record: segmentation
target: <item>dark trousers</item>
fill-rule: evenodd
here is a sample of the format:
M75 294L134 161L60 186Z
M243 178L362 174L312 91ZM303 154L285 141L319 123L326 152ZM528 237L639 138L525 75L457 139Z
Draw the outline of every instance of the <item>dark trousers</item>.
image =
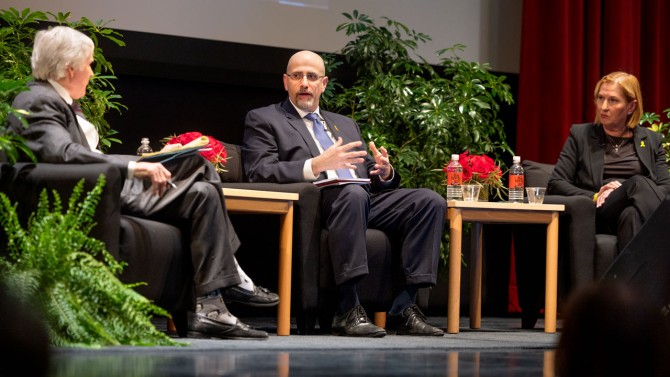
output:
M336 284L340 285L345 282L362 277L368 273L367 254L365 243L365 232L368 228L382 230L401 243L399 259L402 272L401 285L416 284L423 286L431 286L436 284L437 271L440 251L440 245L446 217L446 201L439 194L427 189L400 189L371 194L362 186L354 184L322 189L322 216L329 233L329 246Z
M620 252L633 238L637 234L644 223L658 207L665 198L665 194L651 179L640 176L633 176L623 182L621 186L610 193L603 205L596 210L596 217L597 233L612 234L617 236L618 248Z
M227 214L219 177L210 162L198 155L167 162L165 166L172 174L172 181L177 185L176 189L170 189L161 197L153 195L149 192L150 182L136 179L127 180L122 192L122 207L123 211L135 216L148 218L176 225L185 232L190 242L190 253L193 270L193 279L196 296L202 296L213 290L239 284L240 280L234 261L234 254L241 245Z

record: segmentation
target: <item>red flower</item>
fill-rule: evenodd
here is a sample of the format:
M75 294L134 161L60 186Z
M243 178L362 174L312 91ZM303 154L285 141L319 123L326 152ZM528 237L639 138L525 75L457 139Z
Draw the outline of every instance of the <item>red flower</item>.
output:
M202 149L199 153L214 165L217 171L221 172L225 171L224 167L227 157L227 153L223 144L211 136L207 136L210 142L205 146ZM176 136L172 136L165 144L180 144L185 145L196 139L197 139L203 136L200 132L187 132Z
M463 181L466 182L476 181L482 183L486 183L492 180L499 180L502 176L502 170L496 165L494 160L485 155L471 155L466 151L459 156L459 161L463 167Z
M468 184L477 183L486 187L498 197L501 198L501 191L504 191L502 179L503 172L493 159L485 155L471 155L466 151L459 155L459 162L462 166L463 172L462 180L463 184ZM446 176L447 170L447 164L442 169Z

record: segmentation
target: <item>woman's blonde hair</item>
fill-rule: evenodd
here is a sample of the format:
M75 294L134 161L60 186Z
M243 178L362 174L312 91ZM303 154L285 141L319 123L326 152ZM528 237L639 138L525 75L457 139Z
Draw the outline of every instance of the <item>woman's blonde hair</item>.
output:
M60 80L66 76L67 68L81 69L84 65L89 63L85 60L93 53L94 45L93 41L86 35L74 29L64 26L56 26L46 30L42 30L36 33L31 59L32 73L34 78L40 80Z
M633 111L628 117L627 124L628 128L634 128L639 124L643 113L643 105L640 85L638 79L633 75L625 72L617 71L604 76L596 85L594 92L594 102L597 103L599 92L602 85L606 83L613 83L619 85L622 89L624 96L628 102L636 101L637 105ZM595 124L601 122L598 111L596 114Z

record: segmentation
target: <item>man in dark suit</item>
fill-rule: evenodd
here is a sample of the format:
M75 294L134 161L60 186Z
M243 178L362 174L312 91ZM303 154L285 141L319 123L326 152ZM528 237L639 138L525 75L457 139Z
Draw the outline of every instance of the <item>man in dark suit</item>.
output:
M224 303L224 299L239 301L256 306L277 305L277 295L240 278L247 277L237 265L234 255L240 244L227 214L219 177L212 165L200 155L170 161L166 164L136 161L138 156L106 155L97 150L98 136L95 127L75 111L76 100L84 96L89 80L93 75L92 69L94 44L88 36L68 27L58 26L37 33L32 54L33 82L28 85L29 90L21 93L14 100L12 107L28 112L25 117L28 125L25 129L16 117L9 117L10 127L25 138L29 147L40 162L84 164L95 163L108 163L117 166L127 177L120 199L123 211L133 215L187 226L194 274L193 279L196 297L196 307L193 313L189 313L188 336L227 338L268 338L267 332L252 329L231 314Z
M370 322L358 300L356 282L368 272L365 233L368 227L399 235L402 243L398 257L402 268L402 288L388 313L387 329L400 334L443 336L443 331L426 323L425 317L415 304L417 289L435 284L439 257L439 247L446 217L446 201L440 196L429 189L399 189L400 177L391 165L385 147L377 149L372 141L369 145L374 158L366 152L359 128L354 121L346 117L319 109L319 99L328 82L323 61L320 56L310 51L301 51L292 56L282 80L289 97L282 103L250 111L245 122L243 160L246 173L250 181L288 183L330 178L370 178L371 183L363 185L353 184L339 185L323 188L321 208L326 227L329 231L329 245L336 283L341 297L332 327L334 333L349 336L383 337L387 333Z

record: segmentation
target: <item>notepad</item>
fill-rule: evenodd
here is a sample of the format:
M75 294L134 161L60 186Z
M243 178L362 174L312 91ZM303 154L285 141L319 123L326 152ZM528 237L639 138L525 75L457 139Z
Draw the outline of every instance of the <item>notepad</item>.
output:
M192 155L199 152L204 147L209 144L209 139L206 135L201 137L181 146L168 151L161 151L142 154L138 161L145 162L156 162L163 163L174 159Z
M324 187L336 185L357 184L361 185L370 184L370 178L342 178L336 177L334 178L330 178L313 182L317 187Z

